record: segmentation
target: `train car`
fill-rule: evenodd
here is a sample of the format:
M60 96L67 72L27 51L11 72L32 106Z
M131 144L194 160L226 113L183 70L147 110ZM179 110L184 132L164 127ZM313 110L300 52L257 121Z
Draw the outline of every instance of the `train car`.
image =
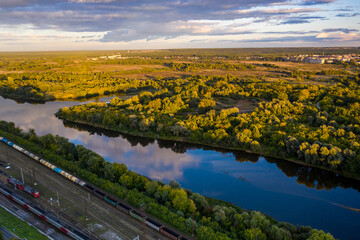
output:
M102 192L97 189L94 191L94 194L103 199L104 199L104 198L106 194Z
M131 207L127 206L127 205L120 202L118 202L116 206L116 208L117 208L126 213L129 214L129 213L131 209Z
M46 166L45 162L46 163L47 162L43 159L39 159L41 160L39 162L44 165Z
M166 227L162 227L160 230L160 232L169 237L170 239L177 240L180 236L179 234Z
M41 197L40 196L40 195L39 191L34 189L29 186L25 185L24 190L26 192L33 196L35 198Z
M84 187L88 190L91 191L91 192L95 190L95 188L88 184Z
M16 179L12 177L8 177L10 178L7 178L7 181L8 183L13 185L17 187L15 188L21 189L19 190L24 190L24 188L25 188L23 183Z
M46 215L46 211L41 208L36 206L32 206L31 211L37 215L45 221L49 220L48 219Z
M129 210L129 214L140 221L143 222L145 221L145 215L133 209L130 211Z
M10 178L7 178L7 182L14 185L19 189L24 191L31 195L35 198L39 197L40 196L39 191L34 189L27 185L26 185L20 181L12 177L8 177Z
M159 223L152 219L148 217L147 219L146 217L145 224L147 225L158 231L160 231L160 229L162 225L162 224Z
M118 201L110 196L109 195L105 195L104 198L105 201L113 205L114 206L116 206L116 204Z
M85 182L81 180L80 179L78 184L81 186L86 186L86 182Z

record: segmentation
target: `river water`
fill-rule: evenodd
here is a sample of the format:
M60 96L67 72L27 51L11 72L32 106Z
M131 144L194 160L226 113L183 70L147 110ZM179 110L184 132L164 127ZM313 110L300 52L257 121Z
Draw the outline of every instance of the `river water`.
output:
M167 141L161 141L124 135L83 126L65 123L54 116L55 112L60 108L80 104L79 102L51 102L44 104L17 103L12 100L0 97L0 119L13 122L18 126L24 129L35 129L36 133L40 135L49 133L66 137L76 144L81 144L103 156L108 161L127 164L128 168L148 177L166 182L175 179L184 187L201 194L231 202L245 209L258 210L280 221L285 221L293 224L306 225L332 233L336 238L345 239L360 239L360 213L345 207L360 209L360 182L342 177L326 171L300 165L277 159L269 158L237 151L228 151L189 144ZM104 97L101 101L108 100Z

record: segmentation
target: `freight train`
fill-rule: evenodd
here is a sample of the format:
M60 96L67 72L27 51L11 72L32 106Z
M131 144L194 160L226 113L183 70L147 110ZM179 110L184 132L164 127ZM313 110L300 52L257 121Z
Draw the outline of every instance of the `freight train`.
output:
M23 153L38 162L46 166L52 170L60 174L70 180L83 187L88 191L120 210L140 221L143 222L150 227L163 234L171 239L176 240L187 240L188 238L178 233L172 229L162 224L143 214L116 198L104 192L100 189L91 184L81 180L63 170L33 154L13 143L0 136L0 141L6 144Z
M8 184L12 184L17 188L24 191L29 194L36 198L40 196L39 191L34 189L18 180L12 177L7 178L7 180Z
M15 193L9 189L4 186L0 186L0 193L1 193L25 208L25 209L30 211L45 221L48 222L61 231L71 237L77 240L90 240L91 238L86 235L55 216L52 214L47 212L43 209L39 207L33 205L30 201Z
M72 181L81 186L83 186L87 183L84 182L72 175L50 163L31 153L17 145L0 136L0 140L5 143L17 150L28 156L38 162L39 162L44 165L56 172L62 175Z

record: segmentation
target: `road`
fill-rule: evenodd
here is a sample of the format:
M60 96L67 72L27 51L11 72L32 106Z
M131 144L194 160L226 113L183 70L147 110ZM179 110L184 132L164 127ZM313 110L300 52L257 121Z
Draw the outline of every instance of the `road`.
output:
M56 215L71 221L76 226L86 230L100 239L133 239L139 235L141 239L157 240L170 239L165 236L119 210L102 200L88 193L85 189L57 174L46 167L36 162L32 159L3 143L0 143L0 159L10 163L10 169L6 170L8 174L22 180L21 172L21 168L24 176L25 183L40 191L40 198L36 199L39 204ZM56 198L59 194L59 199Z

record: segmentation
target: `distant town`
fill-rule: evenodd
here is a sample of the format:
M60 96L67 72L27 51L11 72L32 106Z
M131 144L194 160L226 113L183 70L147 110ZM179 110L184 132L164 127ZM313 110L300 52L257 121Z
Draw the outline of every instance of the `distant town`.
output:
M299 62L315 64L323 64L342 63L340 62L347 63L351 63L355 64L360 65L360 54L347 54L345 55L303 55L280 57L275 58L278 61L282 61ZM130 58L147 59L151 59L151 57L135 56L123 56L119 54L111 55L106 56L94 57L87 60L97 61L98 60L105 60L126 59ZM166 59L181 59L196 60L200 60L205 57L193 56L189 56L187 57L180 55L176 56L165 56L161 58ZM237 59L252 60L266 60L266 58L259 56L238 56ZM225 60L229 58L227 57L217 56L210 59L217 60Z
M360 56L357 54L349 54L347 55L302 55L286 57L282 57L283 61L300 62L317 64L334 63L344 62L348 63L353 62L357 64L360 64Z

